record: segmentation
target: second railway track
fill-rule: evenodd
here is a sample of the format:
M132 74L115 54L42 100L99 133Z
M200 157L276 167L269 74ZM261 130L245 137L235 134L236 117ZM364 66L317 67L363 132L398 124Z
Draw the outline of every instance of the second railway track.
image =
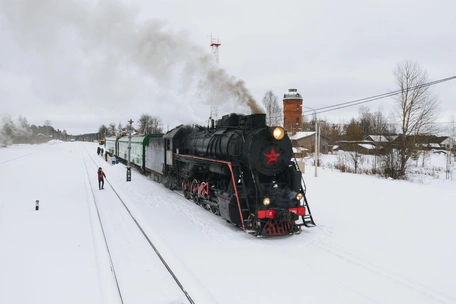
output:
M127 277L135 276L134 271L139 271L138 277L144 277L144 269L157 268L157 259L162 264L165 270L169 275L169 280L173 280L186 299L186 303L196 303L193 299L166 259L166 256L162 254L154 243L151 237L147 234L146 230L135 217L124 200L108 179L105 180L105 190L100 191L94 187L93 179L96 177L94 173L99 166L96 161L86 149L82 148L83 158L94 164L89 166L84 160L84 165L91 191L91 195L98 215L96 221L98 221L102 231L105 244L109 256L113 277L119 298L119 303L138 303L138 297L130 293L128 285L133 285L129 281ZM119 230L121 230L121 235L129 235L128 240L123 239L115 234L119 234ZM134 258L136 267L129 265L128 260ZM148 300L142 299L149 303L153 302L153 298ZM143 263L138 262L139 258L144 259ZM108 199L110 204L105 204ZM128 248L125 252L122 250ZM132 242L133 238L136 242Z

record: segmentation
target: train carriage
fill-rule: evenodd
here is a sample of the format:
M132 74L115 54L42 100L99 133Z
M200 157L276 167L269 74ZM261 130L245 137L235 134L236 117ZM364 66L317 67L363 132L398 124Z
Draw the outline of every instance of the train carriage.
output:
M118 144L118 138L114 136L112 137L107 137L106 140L106 146L105 150L111 155L117 155L118 147L117 142Z
M130 153L130 163L144 170L144 147L145 143L148 139L148 135L132 135L131 138L131 143L129 137L127 136L120 137L118 140L118 150L117 157L123 160L128 161L128 149L131 144Z
M147 145L145 145L145 158L144 162L146 171L151 174L152 179L158 182L162 182L164 159L164 145L163 134L151 134L148 141Z
M114 145L114 153L118 159L125 163L128 161L128 147L131 146L130 155L130 164L138 168L144 173L154 173L154 176L162 176L163 160L163 142L162 138L163 134L153 134L143 135L138 134L131 136L131 141L128 136L118 137ZM160 177L154 177L155 180L159 181ZM114 140L110 141L114 143Z

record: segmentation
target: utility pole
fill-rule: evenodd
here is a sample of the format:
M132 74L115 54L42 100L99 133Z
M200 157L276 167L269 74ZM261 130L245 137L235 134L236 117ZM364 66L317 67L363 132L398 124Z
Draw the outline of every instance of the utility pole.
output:
M318 148L320 140L319 135L319 128L317 120L317 117L315 109L308 107L303 106L303 107L311 110L314 112L315 124L315 155L314 159L315 173L315 177L318 177L317 171L318 165L318 158L319 150Z
M133 122L131 118L128 122L130 125L128 133L128 152L127 169L127 174L126 178L127 182L130 181L131 181L131 169L130 164L131 150L131 146L132 128L132 124Z

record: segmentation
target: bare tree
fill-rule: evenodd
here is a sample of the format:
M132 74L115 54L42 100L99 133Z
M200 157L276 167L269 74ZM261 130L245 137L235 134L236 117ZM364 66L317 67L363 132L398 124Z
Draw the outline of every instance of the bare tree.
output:
M354 141L358 140L362 140L363 138L362 130L360 126L358 125L357 121L353 118L352 118L349 124L344 126L345 138L345 140Z
M387 118L380 111L376 111L378 112L373 113L373 128L372 132L377 135L389 135L395 132L394 127L394 126L389 123Z
M312 116L305 114L303 114L302 117L302 130L305 131L313 131L315 127L315 120L313 114L312 115Z
M266 124L269 126L277 126L281 124L282 118L282 112L280 107L278 103L278 97L270 90L265 93L265 94L263 98L263 105L265 106L266 112Z
M116 134L116 127L115 123L110 123L108 129L108 136L115 136Z
M155 116L154 118L153 116L149 123L148 128L148 133L157 134L162 133L163 131L163 124L161 120L158 116Z
M98 132L99 138L100 139L102 139L106 137L108 133L108 129L103 123L99 128Z
M450 152L449 154L453 153L456 159L456 122L454 114L453 116L452 114L450 120L452 121L450 122L451 126L449 127L448 132L450 136L450 142L448 146L448 148Z
M449 129L448 127L447 131L449 135L450 133L449 142L446 146L447 153L446 166L445 173L446 171L446 179L453 179L453 172L454 168L453 159L455 155L455 146L456 130L455 119L454 115L451 115Z
M364 155L360 153L358 148L355 148L354 151L351 151L347 152L347 156L353 165L354 171L355 174L359 172L359 166L363 164L364 162Z
M49 134L52 127L51 128L52 124L50 120L46 120L44 123L45 128L46 132L46 136L48 137L51 135Z
M388 144L385 148L385 154L383 158L382 156L383 164L382 166L383 170L381 173L384 177L389 178L397 179L399 177L400 159L400 155L399 150L395 149L392 144Z
M17 131L16 137L15 140L16 143L29 143L31 138L32 134L31 128L26 118L20 115L18 118Z
M137 123L138 125L138 132L144 134L156 134L161 133L163 132L163 128L161 119L157 116L152 116L148 114L142 114Z
M416 140L418 135L432 132L435 128L435 122L439 114L439 106L438 99L432 93L430 87L425 85L428 81L427 71L421 69L417 63L408 61L404 61L396 66L394 73L397 85L401 93L397 95L396 100L399 111L398 112L401 125L402 136L399 144L400 158L399 178L405 177L406 165L413 152L416 148Z
M17 133L17 128L10 115L7 116L3 117L2 122L2 127L0 131L0 147L5 147L12 144L16 133Z
M321 134L329 138L331 143L332 144L337 141L341 140L344 132L343 125L341 124L330 123L323 119L318 121L320 122L321 127ZM302 129L308 131L308 130L314 130L314 127L311 129L310 126L306 129Z
M362 133L362 138L364 138L369 135L374 135L373 132L373 123L374 119L372 114L368 108L364 106L360 108L359 113L360 116L358 124L361 129Z
M362 137L364 138L370 135L387 135L392 133L392 129L390 124L389 124L387 119L383 116L382 112L378 111L373 113L372 114L368 108L364 106L360 108L359 113L360 116L357 122L362 131Z

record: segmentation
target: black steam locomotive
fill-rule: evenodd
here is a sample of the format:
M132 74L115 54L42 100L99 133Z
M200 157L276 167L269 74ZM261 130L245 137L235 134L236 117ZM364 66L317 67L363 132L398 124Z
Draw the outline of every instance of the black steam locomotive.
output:
M315 226L306 198L302 175L292 158L292 145L290 139L282 127L268 127L265 122L266 114L255 114L249 115L232 114L224 116L210 127L179 126L164 135L165 160L163 171L163 184L172 189L183 189L184 196L246 231L255 235L275 236L299 233L302 226L311 227Z

